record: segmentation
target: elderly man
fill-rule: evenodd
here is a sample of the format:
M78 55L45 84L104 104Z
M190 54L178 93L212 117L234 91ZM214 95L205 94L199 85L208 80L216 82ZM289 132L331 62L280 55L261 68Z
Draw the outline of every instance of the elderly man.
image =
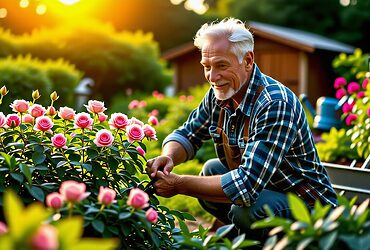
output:
M234 223L239 231L251 235L250 226L253 222L267 217L263 206L267 204L276 216L291 217L286 194L290 192L297 194L305 201L308 207L312 207L315 201L336 206L337 200L327 174L319 159L303 108L294 93L278 81L262 73L254 62L254 41L251 33L239 19L227 18L218 23L204 24L197 33L193 44L201 50L202 57L200 62L204 69L205 77L210 84L210 88L197 108L193 110L183 125L165 138L161 155L148 161L147 166L151 178L157 178L155 188L158 195L168 197L180 194L196 197L204 208L226 224ZM218 158L209 160L205 164L200 176L177 175L171 172L174 166L192 158L205 140L213 139ZM260 239L266 236L260 235Z

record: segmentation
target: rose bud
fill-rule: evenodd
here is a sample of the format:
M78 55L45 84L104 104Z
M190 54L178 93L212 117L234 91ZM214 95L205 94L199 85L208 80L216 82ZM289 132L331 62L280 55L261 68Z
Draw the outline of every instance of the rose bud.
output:
M132 188L130 192L128 197L127 204L137 209L141 209L146 207L149 206L148 200L149 202L149 197L147 193L142 190L138 188Z

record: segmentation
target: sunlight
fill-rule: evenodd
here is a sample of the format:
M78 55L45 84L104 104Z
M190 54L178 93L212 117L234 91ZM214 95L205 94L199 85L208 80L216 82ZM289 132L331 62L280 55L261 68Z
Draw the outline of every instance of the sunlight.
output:
M68 5L72 5L80 1L81 0L58 0L62 3Z

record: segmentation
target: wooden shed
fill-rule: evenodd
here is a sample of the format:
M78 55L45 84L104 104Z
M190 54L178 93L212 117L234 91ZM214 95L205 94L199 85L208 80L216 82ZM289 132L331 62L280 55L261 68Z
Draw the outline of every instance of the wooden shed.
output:
M315 34L299 30L256 22L249 22L248 25L254 36L255 42L255 60L262 72L275 78L294 91L298 97L300 93L305 93L313 104L319 96L334 96L333 82L335 77L331 64L333 59L341 52L349 53L353 53L355 48L346 44ZM176 92L184 90L186 91L189 87L201 84L206 82L203 73L203 69L200 63L201 55L199 50L190 42L167 51L163 53L162 58L169 61L174 70L174 76L173 83Z

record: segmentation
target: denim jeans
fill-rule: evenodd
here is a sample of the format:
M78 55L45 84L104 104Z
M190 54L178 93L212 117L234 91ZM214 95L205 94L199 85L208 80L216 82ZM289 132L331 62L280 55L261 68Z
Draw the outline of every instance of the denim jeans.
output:
M202 200L198 201L204 209L213 215L225 224L234 224L239 234L245 233L247 239L253 239L263 241L267 239L270 228L259 230L251 230L250 227L254 222L268 217L263 207L264 205L268 205L271 210L276 216L288 218L292 218L287 199L287 194L265 189L260 193L256 202L249 207L242 207L231 204L223 203L214 203ZM215 175L221 175L229 171L221 162L219 159L210 159L204 165L200 175L208 176Z

